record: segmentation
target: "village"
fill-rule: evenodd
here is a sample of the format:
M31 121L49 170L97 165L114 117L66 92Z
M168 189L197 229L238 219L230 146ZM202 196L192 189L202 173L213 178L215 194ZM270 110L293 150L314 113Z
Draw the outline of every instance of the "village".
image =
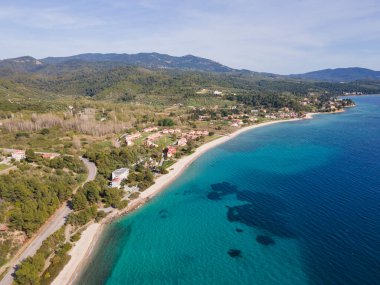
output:
M306 117L304 112L297 112L287 107L279 109L259 108L248 109L242 103L241 105L231 106L227 109L216 106L212 108L200 107L196 108L190 106L190 118L197 122L199 126L195 129L181 126L170 127L152 126L148 126L135 131L124 133L115 140L118 147L122 146L129 147L137 146L149 149L154 149L161 153L159 159L154 159L151 157L141 157L139 162L152 171L156 176L160 174L159 169L168 166L183 155L188 154L196 147L203 143L234 131L236 129L246 126L272 120L280 120ZM14 163L26 159L26 149L5 149L1 150L3 155L0 159L0 174L5 174L15 168ZM114 170L110 178L110 186L125 189L127 193L132 194L140 189L135 186L129 186L124 182L128 180L129 168L121 168L125 171ZM324 102L318 102L311 96L304 98L301 102L302 106L307 106L311 104L320 104L322 110L329 112L339 111L348 104L343 100L337 99ZM55 152L36 152L34 153L44 159L53 159L61 155ZM86 109L82 117L86 118L89 113L93 115L93 111ZM224 96L223 92L216 90L212 93L216 96ZM73 107L69 106L72 112ZM203 90L199 92L207 92Z
M148 150L147 155L142 155L134 164L127 164L120 168L113 169L109 176L108 187L123 190L123 200L135 199L146 187L142 188L129 176L139 164L153 173L154 179L166 173L172 164L183 155L191 154L200 145L230 133L242 127L262 123L268 121L301 118L305 118L305 113L295 111L287 107L279 109L259 108L248 109L243 105L235 105L225 109L216 107L212 108L201 107L197 108L190 108L190 118L199 123L196 129L182 126L165 127L161 126L147 126L138 130L126 132L115 139L117 147L124 147L129 148L138 147ZM5 148L0 151L0 174L7 174L11 171L16 169L19 162L26 162L29 150ZM326 112L336 112L349 105L345 100L335 99L323 102L318 102L311 97L306 97L300 102L304 106L311 104L320 104L322 110ZM57 152L47 152L37 151L32 154L44 160L52 160L63 155ZM0 224L0 231L8 231L7 224ZM89 114L93 115L93 111L85 109L84 119ZM217 90L212 93L216 96L223 96L222 92ZM150 151L154 151L158 155L152 156Z

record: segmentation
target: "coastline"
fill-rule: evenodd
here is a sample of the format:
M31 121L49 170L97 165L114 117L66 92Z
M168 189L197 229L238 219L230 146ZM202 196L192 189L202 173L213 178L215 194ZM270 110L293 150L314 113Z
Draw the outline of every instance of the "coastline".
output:
M99 239L106 224L119 217L131 212L143 205L152 198L168 187L177 178L198 158L209 150L234 138L245 132L258 128L280 123L298 121L308 119L313 119L313 116L320 113L308 113L304 118L300 118L281 120L271 121L255 125L248 126L240 129L228 135L223 136L200 146L191 154L180 159L170 167L169 173L161 176L156 179L154 184L141 193L137 199L131 201L125 209L121 210L116 210L112 212L100 223L94 223L85 229L81 237L76 243L70 251L71 258L59 274L54 280L52 284L60 285L73 284L76 279L84 268L91 253Z

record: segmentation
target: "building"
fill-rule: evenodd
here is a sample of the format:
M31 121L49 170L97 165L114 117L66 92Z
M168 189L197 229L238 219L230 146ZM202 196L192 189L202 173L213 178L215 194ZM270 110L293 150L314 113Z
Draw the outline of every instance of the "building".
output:
M215 90L213 94L217 96L221 96L222 94L222 92L217 90Z
M177 150L178 149L174 146L169 146L167 147L166 158L170 158L172 157L176 154Z
M117 177L113 179L112 178L111 185L109 185L113 188L120 188L121 186L121 181L123 181L119 178Z
M128 146L132 146L134 144L133 141L141 137L141 134L139 133L134 133L136 134L132 134L125 137L125 141Z
M120 188L121 184L122 181L128 178L129 173L129 169L127 168L121 168L112 172L112 176L111 187L116 188Z
M158 130L158 128L156 127L147 127L149 128L145 128L144 127L143 132L153 132Z
M175 129L163 129L162 132L164 134L181 134L182 130L181 132L181 129L177 129L179 128Z
M187 139L186 138L182 138L178 140L177 143L178 146L185 146L187 143Z
M152 134L147 137L147 139L153 141L161 137L162 136L161 133L157 132L157 133Z
M26 150L13 150L11 153L11 157L17 161L19 161L26 158L25 151Z
M0 232L3 232L8 231L8 228L6 224L0 224Z
M158 144L157 144L150 140L145 140L144 145L147 147L158 147Z
M126 142L128 140L132 141L136 139L141 137L141 133L134 133L136 134L127 135L125 138Z
M55 153L39 153L42 158L47 159L52 159L57 157L61 154Z

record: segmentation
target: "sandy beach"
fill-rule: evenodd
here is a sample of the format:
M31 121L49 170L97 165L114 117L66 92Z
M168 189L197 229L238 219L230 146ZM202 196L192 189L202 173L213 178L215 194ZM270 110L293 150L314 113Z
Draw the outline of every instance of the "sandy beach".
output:
M100 236L105 224L110 222L112 219L130 212L144 204L163 190L173 182L194 161L209 150L234 138L246 131L270 125L286 122L290 122L305 119L312 119L316 113L308 113L305 118L300 118L284 120L279 120L267 122L261 124L249 126L242 128L229 135L223 136L205 144L196 149L195 152L188 156L183 157L170 167L169 173L161 176L156 179L154 184L140 194L140 197L130 202L127 208L122 210L116 210L109 214L102 222L102 224L91 224L82 234L80 239L70 251L71 259L57 277L52 284L55 285L64 285L74 283L75 279L83 268L86 261Z
M86 259L93 249L98 236L101 234L101 229L103 225L98 223L94 223L87 227L83 232L80 239L71 250L70 253L71 258L69 261L57 277L52 283L52 285L71 284L72 280L74 280L78 272L77 269L82 262Z

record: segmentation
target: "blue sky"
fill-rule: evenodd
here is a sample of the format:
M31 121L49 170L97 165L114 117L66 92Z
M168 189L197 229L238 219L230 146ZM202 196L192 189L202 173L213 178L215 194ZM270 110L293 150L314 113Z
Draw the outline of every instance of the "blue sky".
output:
M0 0L0 59L29 55L39 58L50 56L64 56L88 52L117 53L159 52L178 56L191 54L212 59L231 67L285 74L303 72L325 68L359 66L380 70L380 0L228 0L191 0L162 0L158 1L146 0L92 0L40 1L20 0L6 1Z

